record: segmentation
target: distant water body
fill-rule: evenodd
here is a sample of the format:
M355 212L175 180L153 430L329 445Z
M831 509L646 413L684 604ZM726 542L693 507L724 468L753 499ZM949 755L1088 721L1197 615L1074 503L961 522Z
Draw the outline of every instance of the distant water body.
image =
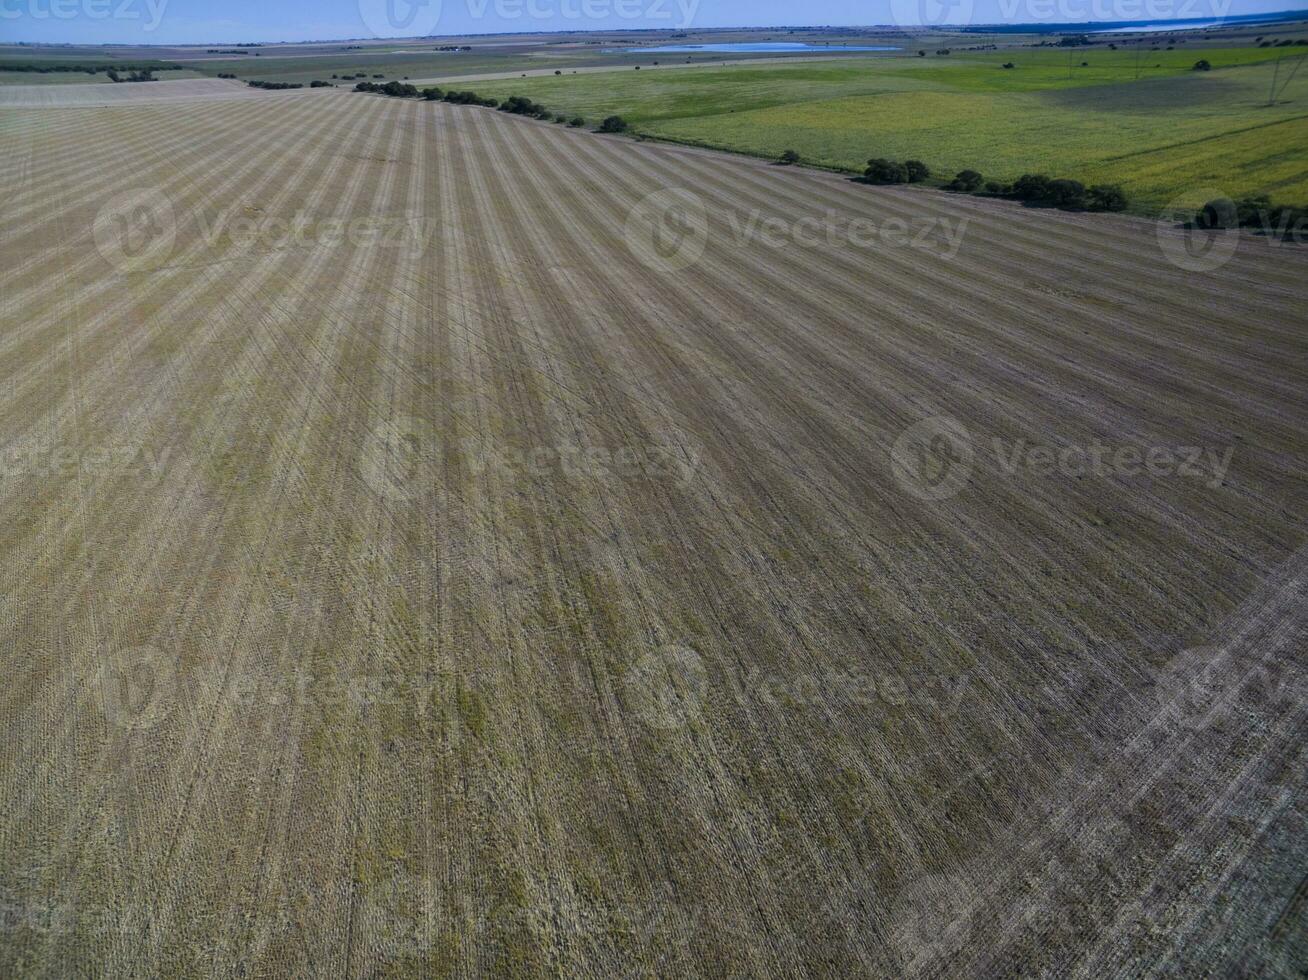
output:
M715 43L659 46L655 47L636 47L624 49L628 53L683 53L706 52L780 52L803 51L826 52L857 51L892 51L901 49L895 46L836 46L814 45L805 43L779 42L757 42L753 43Z
M1233 26L1230 21L1216 20L1211 21L1182 23L1172 22L1161 22L1136 26L1116 27L1093 31L1097 34L1119 33L1160 32L1175 32L1208 28L1218 26Z

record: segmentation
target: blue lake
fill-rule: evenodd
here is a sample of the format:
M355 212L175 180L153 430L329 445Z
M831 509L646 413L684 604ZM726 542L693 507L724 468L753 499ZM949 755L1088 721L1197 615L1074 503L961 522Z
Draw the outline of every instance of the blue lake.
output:
M755 42L753 43L716 43L627 48L626 53L684 53L707 52L793 52L892 51L901 49L895 46L862 46L846 45L836 46L814 45L796 42Z
M1162 22L1135 26L1119 27L1097 30L1090 32L1097 34L1150 32L1176 32L1222 26L1230 23L1220 20L1207 21L1190 23Z

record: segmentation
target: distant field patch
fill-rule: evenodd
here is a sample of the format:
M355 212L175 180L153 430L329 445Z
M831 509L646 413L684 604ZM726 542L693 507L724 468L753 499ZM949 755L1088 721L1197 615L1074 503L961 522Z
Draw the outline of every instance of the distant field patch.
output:
M809 163L848 171L860 171L869 157L918 158L942 175L973 167L993 179L1010 180L1028 171L1124 185L1136 210L1155 209L1202 179L1236 195L1267 193L1292 204L1308 200L1308 175L1301 166L1308 137L1308 71L1295 78L1272 107L1267 105L1273 54L1258 48L1157 51L1092 49L1011 51L958 58L893 58L837 63L567 76L477 83L480 95L524 94L564 113L579 113L595 121L611 114L623 114L638 132L662 138L771 157L793 148ZM1210 73L1192 70L1200 55L1215 67Z

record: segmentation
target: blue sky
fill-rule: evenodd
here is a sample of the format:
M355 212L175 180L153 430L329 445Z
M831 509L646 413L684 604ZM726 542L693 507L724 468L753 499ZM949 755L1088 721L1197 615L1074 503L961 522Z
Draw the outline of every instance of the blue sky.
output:
M507 0L421 0L411 7L407 0L0 0L0 41L148 44L307 40L428 34L741 26L910 24L915 23L1061 23L1097 20L1167 20L1177 18L1208 18L1283 10L1287 5L1276 0L874 0L865 3L852 0Z

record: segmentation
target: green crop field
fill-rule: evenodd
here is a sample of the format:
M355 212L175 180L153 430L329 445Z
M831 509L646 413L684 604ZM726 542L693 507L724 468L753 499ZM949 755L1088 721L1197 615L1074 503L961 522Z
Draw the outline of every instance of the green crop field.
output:
M489 96L526 95L555 109L596 119L621 113L643 135L767 156L795 148L809 164L858 171L870 156L921 159L943 176L971 167L994 179L1010 180L1027 171L1123 185L1137 210L1150 211L1201 184L1235 196L1263 193L1290 204L1308 200L1308 71L1293 73L1304 57L1299 49L1110 50L1096 47L1071 50L1017 50L959 55L848 60L824 64L742 66L686 71L664 69L477 83L477 92ZM1274 105L1267 104L1274 71L1282 86ZM1199 56L1211 61L1213 71L1192 70Z

